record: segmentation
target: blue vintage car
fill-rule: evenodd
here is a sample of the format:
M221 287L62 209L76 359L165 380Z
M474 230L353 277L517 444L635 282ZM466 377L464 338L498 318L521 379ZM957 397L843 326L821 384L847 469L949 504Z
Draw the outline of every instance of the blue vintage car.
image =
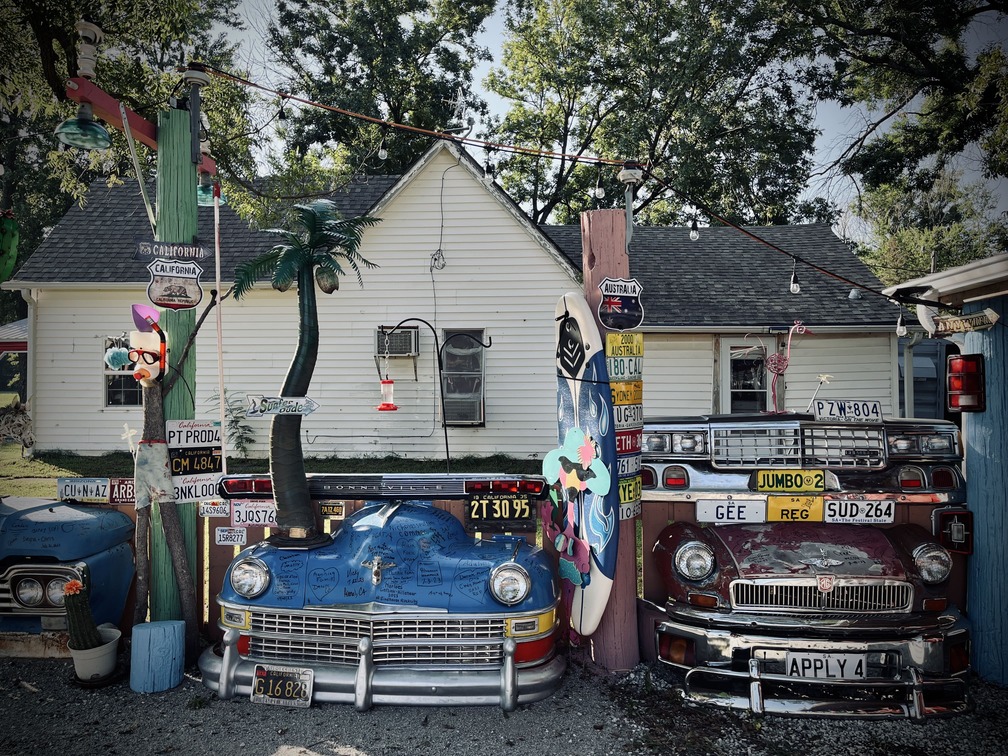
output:
M202 654L199 663L205 685L226 700L240 694L258 702L304 707L314 702L345 702L363 711L375 704L497 704L505 710L549 696L559 685L566 662L557 652L559 583L551 558L519 536L495 535L485 539L472 537L457 518L432 504L434 500L465 499L468 513L490 530L494 512L506 519L535 519L536 500L545 492L545 479L530 476L505 480L463 475L369 476L309 475L313 499L365 501L365 505L342 522L329 544L309 549L288 548L264 542L245 549L231 562L218 598L223 641ZM270 498L268 477L234 476L222 480L221 493L227 498Z
M34 633L66 630L66 618L63 606L63 586L71 579L81 580L89 589L93 615L98 623L120 623L134 573L134 562L131 544L134 528L132 520L123 513L108 508L65 503L48 499L7 497L0 500L0 632Z

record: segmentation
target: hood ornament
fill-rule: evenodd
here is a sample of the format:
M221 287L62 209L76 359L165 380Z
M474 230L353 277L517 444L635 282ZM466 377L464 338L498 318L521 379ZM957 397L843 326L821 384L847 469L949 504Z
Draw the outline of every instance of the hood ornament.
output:
M804 564L817 567L823 569L838 566L843 564L843 561L828 557L824 548L820 548L821 556L813 559L805 559L799 560Z
M382 579L382 570L388 568L392 568L396 566L395 562L387 561L383 561L381 554L375 554L372 559L362 562L361 565L370 569L372 584L376 586L379 585Z

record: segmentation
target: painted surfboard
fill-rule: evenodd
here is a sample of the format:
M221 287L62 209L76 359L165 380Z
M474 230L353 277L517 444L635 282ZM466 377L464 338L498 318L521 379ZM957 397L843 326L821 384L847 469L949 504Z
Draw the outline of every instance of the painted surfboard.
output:
M543 474L552 484L551 501L544 504L543 520L546 533L560 554L560 576L565 582L565 599L569 600L569 617L572 630L581 636L591 635L598 627L612 587L617 560L619 498L616 473L616 442L611 395L603 343L589 306L581 292L572 292L562 296L556 307L558 448L548 453L543 462Z

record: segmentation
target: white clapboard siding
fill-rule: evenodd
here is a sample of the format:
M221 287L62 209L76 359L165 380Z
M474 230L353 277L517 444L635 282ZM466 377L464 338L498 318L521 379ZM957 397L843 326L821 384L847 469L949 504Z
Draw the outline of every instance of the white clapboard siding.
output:
M818 397L823 398L881 401L884 415L895 414L893 397L898 397L895 334L877 333L861 334L806 334L793 340L788 367L784 376L786 387L786 409L805 412L819 382L818 375L823 374L830 375L829 382L819 390Z
M714 372L713 337L707 334L670 334L646 333L644 339L645 346L643 368L644 411L646 417L702 414L712 412L712 380Z

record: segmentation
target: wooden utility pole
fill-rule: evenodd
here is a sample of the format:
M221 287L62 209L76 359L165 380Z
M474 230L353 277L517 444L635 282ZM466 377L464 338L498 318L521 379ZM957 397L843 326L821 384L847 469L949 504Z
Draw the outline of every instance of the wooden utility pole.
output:
M607 671L614 672L631 670L640 660L637 625L636 526L639 516L620 521L617 566L608 604L598 629L590 638L590 652L593 661ZM606 278L629 278L629 270L626 239L627 224L625 212L621 210L600 210L581 213L584 289L585 297L596 318L604 342L607 331L598 320L598 308L601 298L599 284ZM618 476L611 470L613 485L618 485Z

